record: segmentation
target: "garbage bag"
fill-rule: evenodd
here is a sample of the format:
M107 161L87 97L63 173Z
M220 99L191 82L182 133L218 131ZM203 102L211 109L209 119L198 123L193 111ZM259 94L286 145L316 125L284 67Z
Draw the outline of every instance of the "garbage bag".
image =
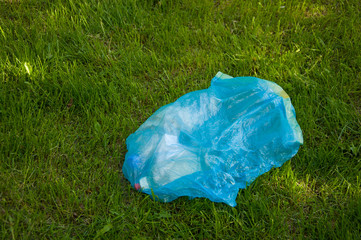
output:
M128 151L122 168L124 175L136 189L148 194L163 202L169 202L181 196L198 197L205 197L215 202L223 202L231 206L236 206L236 199L239 189L245 188L259 176L275 167L279 167L295 155L303 141L302 131L296 120L295 111L287 94L281 87L272 82L254 77L232 77L220 72L211 80L211 86L207 89L191 92L181 97L174 102L160 108L133 133L127 138L126 143Z

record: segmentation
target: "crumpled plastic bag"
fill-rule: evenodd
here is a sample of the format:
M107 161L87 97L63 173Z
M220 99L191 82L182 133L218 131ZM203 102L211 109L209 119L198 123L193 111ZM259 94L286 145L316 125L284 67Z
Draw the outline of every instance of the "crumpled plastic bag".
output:
M136 189L153 196L160 201L169 202L181 196L198 197L205 197L215 202L223 202L231 206L236 206L236 199L239 189L244 188L251 183L259 176L275 167L279 167L295 155L303 141L302 131L296 120L295 111L287 94L281 87L272 82L253 77L232 77L220 72L212 80L210 88L186 94L174 102L162 107L141 125L137 131L129 136L126 141L128 151L125 157L123 168L124 175Z

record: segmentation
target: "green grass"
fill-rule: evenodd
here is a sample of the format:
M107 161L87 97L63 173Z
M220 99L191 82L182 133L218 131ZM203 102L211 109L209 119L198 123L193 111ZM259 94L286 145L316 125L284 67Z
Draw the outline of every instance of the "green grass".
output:
M270 1L201 0L167 1L106 0L102 1L68 0L0 0L0 235L2 239L87 238L116 239L142 238L231 239L241 238L357 239L361 237L361 7L359 0L341 1ZM170 203L154 202L149 196L133 190L120 171L126 151L125 139L139 127L156 109L191 91L206 88L218 70L233 76L255 76L273 81L282 86L291 97L304 137L304 144L297 155L283 166L259 177L250 187L238 193L236 208L202 198L192 200L182 197Z

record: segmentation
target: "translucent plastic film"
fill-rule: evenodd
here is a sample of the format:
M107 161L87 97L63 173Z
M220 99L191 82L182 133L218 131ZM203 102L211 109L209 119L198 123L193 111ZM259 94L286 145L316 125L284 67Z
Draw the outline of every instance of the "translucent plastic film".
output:
M160 201L169 202L181 196L198 197L205 197L215 202L223 202L231 206L235 206L238 192L240 188L245 188L259 176L275 167L279 167L295 155L303 141L302 132L296 120L295 111L287 94L281 87L272 82L252 77L238 77L234 78L220 72L212 80L210 88L186 94L174 102L162 107L140 126L138 130L127 138L126 144L128 149L123 167L123 172L134 188L148 194L154 193Z

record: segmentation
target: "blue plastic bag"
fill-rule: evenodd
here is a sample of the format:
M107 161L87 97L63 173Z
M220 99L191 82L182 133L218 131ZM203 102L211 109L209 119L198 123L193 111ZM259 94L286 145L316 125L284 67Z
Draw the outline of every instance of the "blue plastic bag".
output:
M159 200L169 202L181 196L198 197L205 197L215 202L223 202L231 206L236 206L236 198L240 188L245 188L259 176L274 167L279 167L285 162L294 156L303 142L302 132L296 120L295 112L289 97L283 89L275 83L253 77L241 77L233 78L220 72L212 80L210 88L189 93L181 97L174 102L160 108L134 133L129 136L126 141L128 151L125 157L123 172L125 176L137 190L152 195L152 191Z

